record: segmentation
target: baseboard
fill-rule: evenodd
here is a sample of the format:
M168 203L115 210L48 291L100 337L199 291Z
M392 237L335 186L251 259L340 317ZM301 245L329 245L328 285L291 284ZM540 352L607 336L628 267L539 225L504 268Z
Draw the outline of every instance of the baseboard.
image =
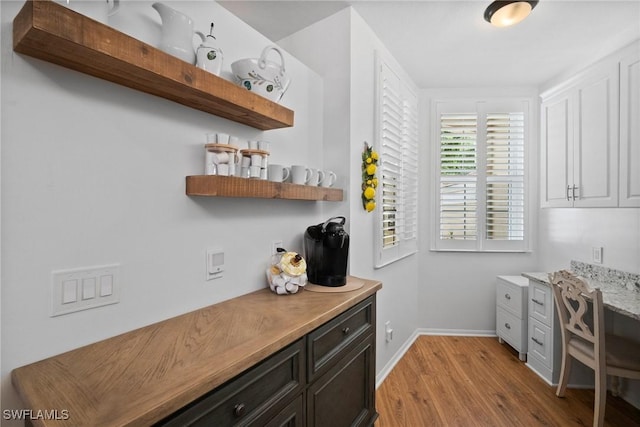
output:
M379 387L396 365L402 358L411 346L420 335L431 335L454 336L482 336L493 337L497 336L495 330L489 331L445 329L418 328L413 333L405 342L376 376L376 389Z

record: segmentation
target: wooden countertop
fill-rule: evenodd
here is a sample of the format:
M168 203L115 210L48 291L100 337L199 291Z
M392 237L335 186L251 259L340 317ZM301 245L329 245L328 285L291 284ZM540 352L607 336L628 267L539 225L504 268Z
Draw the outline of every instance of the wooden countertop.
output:
M281 296L264 289L154 324L13 370L12 383L23 399L27 409L34 411L68 411L68 419L48 420L32 419L33 426L144 426L158 421L318 327L379 290L382 285L378 281L359 279L364 281L364 286L357 290L340 293L320 293L306 290L297 294Z

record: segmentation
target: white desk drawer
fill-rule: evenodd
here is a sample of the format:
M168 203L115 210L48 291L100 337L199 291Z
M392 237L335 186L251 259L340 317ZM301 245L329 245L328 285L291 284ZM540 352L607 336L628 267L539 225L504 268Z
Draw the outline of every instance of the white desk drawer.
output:
M501 307L512 313L519 318L525 318L527 315L528 280L520 276L497 276L496 297L496 301L497 307Z
M527 349L526 347L527 333L524 320L519 318L502 308L498 308L496 314L496 332L498 336L506 341L520 353L526 353Z
M546 285L531 281L529 288L529 314L532 318L537 320L548 327L550 327L552 323L553 311L554 307L553 306L552 291L550 287Z
M547 368L551 369L553 364L552 355L553 346L551 330L550 327L540 322L536 319L530 317L528 336L529 336L528 345L528 353L529 357L533 356L541 362Z

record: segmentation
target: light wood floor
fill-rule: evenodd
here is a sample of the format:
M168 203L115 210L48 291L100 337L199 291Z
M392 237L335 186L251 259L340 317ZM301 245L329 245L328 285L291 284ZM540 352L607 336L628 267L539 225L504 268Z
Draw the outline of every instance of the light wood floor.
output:
M565 398L555 397L555 387L551 387L520 361L513 349L491 337L420 336L376 391L376 406L380 415L375 427L387 427L404 426L410 427L435 426L485 427L546 426L592 426L594 390L568 389ZM608 394L605 415L605 426L627 427L640 426L640 411L621 399Z

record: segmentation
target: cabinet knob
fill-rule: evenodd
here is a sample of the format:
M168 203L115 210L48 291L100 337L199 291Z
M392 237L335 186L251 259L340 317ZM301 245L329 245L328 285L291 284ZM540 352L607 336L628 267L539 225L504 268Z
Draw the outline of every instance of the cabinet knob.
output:
M344 335L348 335L350 332L350 328L348 327L346 327L342 330L343 334Z
M505 326L507 329L511 329L511 327L509 323L505 323Z
M511 298L510 294L507 293L504 295L505 299L510 300Z
M244 415L246 410L245 405L242 403L238 404L236 404L234 408L234 414L236 417L240 417Z

